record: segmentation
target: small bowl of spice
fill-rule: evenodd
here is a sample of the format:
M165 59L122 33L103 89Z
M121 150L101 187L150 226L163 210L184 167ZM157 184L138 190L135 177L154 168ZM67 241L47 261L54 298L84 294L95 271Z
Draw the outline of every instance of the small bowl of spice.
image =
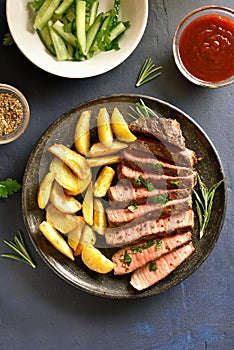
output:
M30 115L30 111L28 103L24 96L19 90L12 86L5 84L0 84L0 144L5 144L11 142L15 140L23 134L27 127L29 121Z
M182 19L175 32L173 40L173 52L175 63L183 75L192 82L200 86L212 88L222 87L230 84L234 82L234 10L220 6L211 5L202 7L194 10Z

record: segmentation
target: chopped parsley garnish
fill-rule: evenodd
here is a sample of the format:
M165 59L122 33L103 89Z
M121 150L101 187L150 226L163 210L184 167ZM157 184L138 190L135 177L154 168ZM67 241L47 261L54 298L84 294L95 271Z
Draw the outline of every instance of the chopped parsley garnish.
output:
M158 267L157 269L156 262L151 262L149 266L149 270L152 271L157 271Z
M144 250L142 249L146 249L154 245L157 242L154 240L149 240L146 244L138 246L136 246L131 248L134 254L135 253L140 252L140 253Z
M128 206L128 210L132 212L133 212L139 207L135 204L131 204L133 205Z
M139 175L137 179L136 177L134 180L134 183L135 187L140 187L141 183L142 184L150 191L152 191L154 189L154 185L150 182L147 181L147 179L146 181L142 175Z
M161 195L155 196L151 198L151 200L154 204L158 204L165 205L168 201L168 194L163 194Z
M179 182L180 181L170 181L170 184L178 186Z
M162 243L161 239L160 241L157 241L156 244L156 250L158 251L160 248L162 244Z
M160 168L164 168L164 164L160 163L156 163L158 164L150 164L150 167L153 169Z
M129 266L131 264L132 260L131 256L128 254L128 250L126 250L124 256L124 262Z

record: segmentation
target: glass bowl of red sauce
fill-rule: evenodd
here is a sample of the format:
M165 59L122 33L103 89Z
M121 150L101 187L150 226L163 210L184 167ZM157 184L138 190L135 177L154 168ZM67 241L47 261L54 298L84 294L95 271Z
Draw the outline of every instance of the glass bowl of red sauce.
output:
M225 7L212 5L196 9L185 16L179 24L175 32L173 40L173 52L175 63L183 75L192 82L203 87L216 88L226 86L234 82L234 10Z

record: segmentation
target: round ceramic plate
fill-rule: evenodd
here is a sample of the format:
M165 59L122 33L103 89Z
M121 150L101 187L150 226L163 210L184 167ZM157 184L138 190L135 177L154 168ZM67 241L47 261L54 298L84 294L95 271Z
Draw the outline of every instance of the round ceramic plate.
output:
M130 21L130 27L120 41L120 50L114 50L100 53L88 60L80 62L70 61L59 62L55 60L53 56L46 50L39 37L33 28L33 22L35 15L32 10L27 5L29 0L7 0L6 7L7 20L10 31L15 42L24 55L33 63L40 68L54 75L71 78L83 78L95 76L109 71L117 66L127 59L135 49L139 43L144 33L147 22L148 14L148 0L121 0L121 20L126 21ZM113 0L101 0L99 8L99 12L108 10L113 7Z
M93 272L86 268L79 257L73 262L68 259L54 249L52 245L43 237L38 228L45 217L45 212L37 207L37 194L39 183L48 170L52 155L47 151L48 147L57 142L72 146L74 134L74 127L81 112L88 109L92 110L92 115L96 116L100 107L106 107L110 113L116 106L126 117L130 111L130 106L134 107L141 98L146 105L155 111L158 115L175 119L180 123L187 147L195 151L200 160L196 168L202 176L204 182L208 187L224 178L223 168L217 152L209 139L202 129L187 115L177 108L165 102L151 97L135 95L115 95L94 100L78 106L61 116L58 120L54 122L42 136L31 154L26 167L23 183L22 198L22 205L24 218L28 233L36 249L50 268L66 281L82 290L96 295L113 298L136 298L150 296L164 292L181 282L199 268L212 251L220 234L224 219L226 207L226 188L224 184L219 187L216 193L210 222L203 238L199 239L198 221L195 217L195 228L193 232L193 242L196 252L167 277L151 287L141 292L136 291L129 283L130 276L114 276L113 272L103 275ZM113 249L105 249L105 254L110 257L113 253ZM95 117L92 121L95 125Z

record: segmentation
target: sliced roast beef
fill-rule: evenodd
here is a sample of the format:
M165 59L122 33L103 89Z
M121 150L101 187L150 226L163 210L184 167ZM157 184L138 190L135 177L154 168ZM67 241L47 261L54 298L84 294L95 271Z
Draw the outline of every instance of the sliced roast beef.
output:
M146 135L150 137L169 144L178 149L184 150L186 148L185 144L185 140L182 134L181 130L180 125L176 120L168 118L140 118L130 124L129 127L133 133Z
M167 189L179 188L182 189L189 189L191 190L196 184L196 179L197 179L195 170L193 171L191 175L186 176L182 177L162 175L160 174L145 173L141 171L133 169L132 168L128 166L123 164L118 166L118 179L122 179L126 178L127 179L134 184L135 184L137 178L138 180L139 176L141 176L146 180L153 183L154 187L154 188Z
M164 143L154 139L148 137L148 138L140 135L139 134L137 140L129 145L129 149L144 152L152 155L152 154L163 159L175 164L179 166L192 167L196 164L197 160L195 152L187 148L183 150L178 150L171 145L164 144Z
M110 227L123 225L134 220L138 220L138 222L143 220L147 220L148 218L153 219L151 218L157 219L161 217L170 215L176 212L185 211L192 207L192 197L190 196L186 198L180 199L171 200L167 201L168 196L160 196L151 198L152 201L154 199L155 203L142 204L138 205L131 205L124 209L120 208L107 208L106 212L108 220Z
M126 179L123 179L118 182L116 186L111 186L108 191L109 201L111 207L116 208L124 208L129 205L134 204L140 204L149 203L156 200L153 198L158 197L166 198L169 200L182 199L188 197L191 193L186 189L173 189L169 190L161 189L154 189L151 191L144 187L138 188L133 186L133 184Z
M131 150L127 147L122 153L123 158L122 162L127 165L134 169L149 173L181 177L190 175L192 172L191 168L185 167L181 167L169 162L162 159L158 157L158 158L153 155L148 155L143 152L135 150Z
M152 261L148 263L142 267L138 269L132 274L130 284L136 289L140 291L145 289L151 286L161 280L167 276L181 264L190 256L194 253L194 249L192 241L184 246L164 255L158 259L152 262Z
M125 225L117 227L107 228L105 234L106 243L113 246L121 246L133 243L145 238L149 238L153 236L162 237L172 233L180 232L189 231L193 230L194 226L194 215L192 209L188 209L187 211L183 211L171 215L157 219L148 219L142 222L133 221Z
M139 244L127 246L117 251L112 257L112 259L116 266L114 269L114 274L119 275L129 273L143 266L148 262L153 261L175 249L191 241L192 237L191 232L186 232L175 235L171 235L163 238L159 240L155 239L144 241Z

